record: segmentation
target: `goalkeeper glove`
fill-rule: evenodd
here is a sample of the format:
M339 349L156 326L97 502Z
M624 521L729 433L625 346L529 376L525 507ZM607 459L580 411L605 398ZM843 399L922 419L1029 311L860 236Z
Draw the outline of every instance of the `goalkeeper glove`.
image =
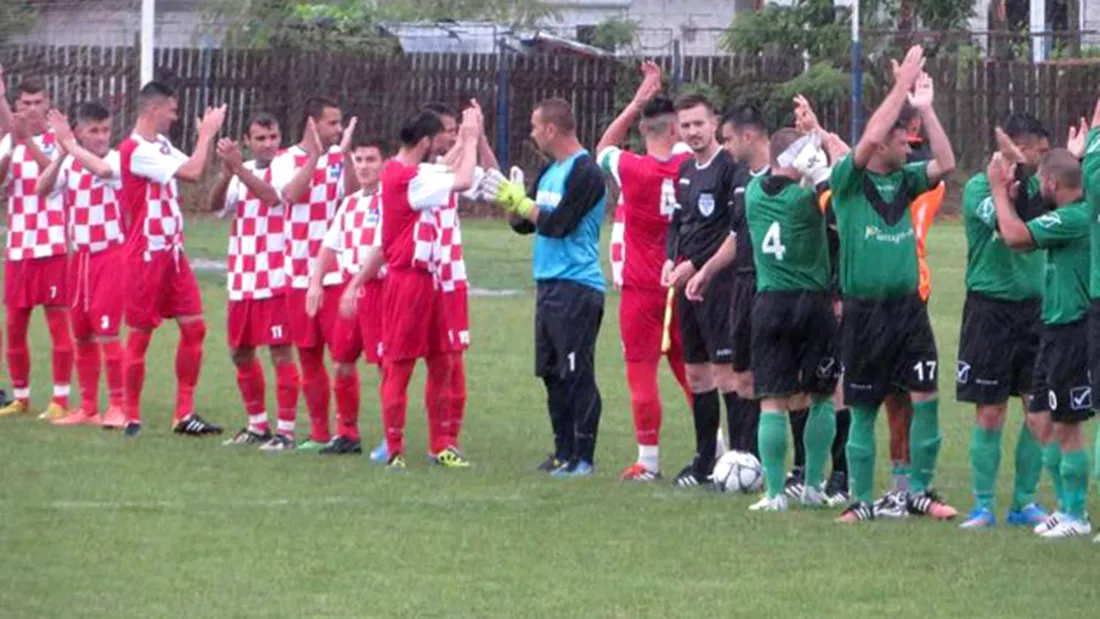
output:
M498 171L493 170L487 175L482 187L483 195L506 212L519 215L523 217L528 217L535 207L534 202L528 197L522 184L508 180Z

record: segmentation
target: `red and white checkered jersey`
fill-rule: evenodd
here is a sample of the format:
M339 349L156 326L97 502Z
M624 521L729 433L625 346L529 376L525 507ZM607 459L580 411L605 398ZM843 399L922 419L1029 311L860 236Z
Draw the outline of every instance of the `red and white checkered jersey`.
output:
M14 144L10 134L0 140L0 159L11 156L7 177L7 211L8 233L7 260L18 260L49 257L67 253L66 224L62 192L56 190L42 200L35 194L35 186L42 171L24 142ZM37 146L51 159L59 154L56 138L51 131L32 138Z
M338 210L324 239L323 246L336 253L339 268L347 279L355 275L365 261L367 252L371 248L380 248L382 223L380 197L377 192L368 193L362 190L345 199Z
M666 258L666 241L669 222L674 211L679 208L675 194L680 165L692 156L682 148L675 148L669 159L659 159L650 155L638 155L612 146L603 150L598 157L601 167L612 176L620 188L620 204L616 210L611 239L612 280L621 287L661 290L660 280L662 268Z
M292 289L308 289L310 272L314 267L326 232L344 195L343 172L345 162L343 153L337 145L319 159L312 176L306 198L300 202L287 201L286 212L287 255L286 268ZM307 164L308 156L300 145L295 145L276 157L272 164L272 185L281 196L297 171ZM324 285L336 285L343 282L343 274L337 271L326 275L323 281Z
M451 203L455 178L454 174L437 165L408 166L392 158L384 164L381 176L383 218L384 222L382 247L387 265L391 269L415 268L434 273L437 265L436 252L438 240L438 224L436 211L447 207Z
M147 260L152 253L183 248L183 219L179 203L179 195L176 174L189 157L175 148L165 136L159 135L152 141L134 133L120 144L119 149L122 165L122 211L126 221L127 242L132 251L140 251Z
M95 253L125 243L119 199L122 186L120 153L112 148L103 159L111 169L112 178L103 178L90 171L76 158L69 155L62 164L57 183L63 192L65 205L68 215L70 241L74 250Z
M484 170L476 167L471 189L465 192L452 194L447 206L436 211L437 242L433 252L436 263L434 269L438 276L441 288L445 292L450 292L460 288L468 287L467 273L464 259L460 220L458 212L459 198L476 199L476 189L484 176ZM438 167L436 171L442 173L448 170L444 167Z
M259 199L236 175L230 182L226 195L225 209L234 215L229 240L227 270L227 287L230 300L267 299L284 293L286 284L284 227L285 223L285 210L282 203L268 204ZM270 165L263 169L259 169L255 160L243 163L245 168L266 182L271 183L272 170Z

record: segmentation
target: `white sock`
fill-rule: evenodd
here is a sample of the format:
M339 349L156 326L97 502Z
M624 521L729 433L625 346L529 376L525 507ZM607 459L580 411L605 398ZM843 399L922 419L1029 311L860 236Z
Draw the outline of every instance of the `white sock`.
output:
M257 414L248 416L249 428L252 432L261 433L260 429L268 424L268 421L266 411Z
M654 472L659 472L659 447L655 445L654 446L638 445L638 461L647 471Z
M284 420L280 419L277 423L277 429L278 433L289 437L293 437L295 430L295 421Z

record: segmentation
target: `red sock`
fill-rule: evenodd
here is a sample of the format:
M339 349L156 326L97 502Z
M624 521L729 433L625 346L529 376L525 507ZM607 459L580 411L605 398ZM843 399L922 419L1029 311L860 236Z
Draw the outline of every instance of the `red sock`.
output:
M237 380L242 399L248 418L248 428L260 434L269 432L270 428L265 409L265 380L262 366L254 356L249 360L237 366Z
M109 396L109 406L123 408L125 401L124 394L123 349L121 342L117 339L100 342L103 351L106 379Z
M464 357L462 353L456 353L452 361L448 395L449 395L449 415L448 432L449 444L457 448L458 446L464 419L467 395Z
M178 384L176 412L173 421L178 421L185 418L194 413L194 393L198 380L201 366L203 351L203 343L206 331L205 322L201 319L179 323L180 339L176 356L176 373Z
M127 341L124 359L124 376L125 408L128 420L141 423L140 403L145 375L145 355L151 339L152 332L135 329L130 329Z
M361 440L358 422L360 401L360 385L358 372L351 365L351 373L345 373L337 370L334 383L334 393L336 401L337 417L337 434L346 438L357 441Z
M433 455L438 454L450 446L449 442L448 423L450 419L449 396L451 371L453 364L453 358L451 354L438 354L427 359L426 404L428 416L429 451Z
M626 362L627 381L629 388L637 443L642 446L658 446L662 418L657 379L658 361L648 361Z
M404 453L404 433L408 400L407 395L407 388L416 363L415 359L397 361L384 361L384 366L382 382L382 416L388 452L392 456Z
M667 360L670 367L687 400L690 409L694 402L693 394L687 379L686 370L686 366L682 350L674 348L667 354Z
M299 356L302 367L303 388L311 422L310 437L311 441L326 443L331 440L331 434L329 420L330 381L324 361L324 347L299 348Z
M99 344L92 339L76 341L76 363L78 376L80 384L81 408L87 414L97 414L99 410L98 405L99 401L98 392L99 377L101 369L100 348Z
M29 405L30 394L29 383L30 359L27 338L27 331L31 313L31 308L19 308L7 307L6 320L9 338L9 346L7 354L15 399Z
M65 410L69 410L69 398L73 364L73 346L70 333L68 313L66 309L58 308L48 308L45 312L46 320L52 343L52 370L54 382L54 394L53 401Z
M298 399L301 386L298 366L292 361L275 365L277 385L278 432L286 436L293 437L295 430Z

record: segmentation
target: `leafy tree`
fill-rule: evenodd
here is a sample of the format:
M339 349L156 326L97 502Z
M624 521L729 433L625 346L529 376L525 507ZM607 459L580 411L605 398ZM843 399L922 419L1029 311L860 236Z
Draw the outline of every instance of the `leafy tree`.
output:
M639 22L628 18L614 16L604 20L595 26L592 36L591 44L597 47L611 51L628 50L632 51L637 45L639 41Z
M25 32L34 22L36 11L31 2L24 0L6 0L0 3L0 44L5 43L14 34Z

